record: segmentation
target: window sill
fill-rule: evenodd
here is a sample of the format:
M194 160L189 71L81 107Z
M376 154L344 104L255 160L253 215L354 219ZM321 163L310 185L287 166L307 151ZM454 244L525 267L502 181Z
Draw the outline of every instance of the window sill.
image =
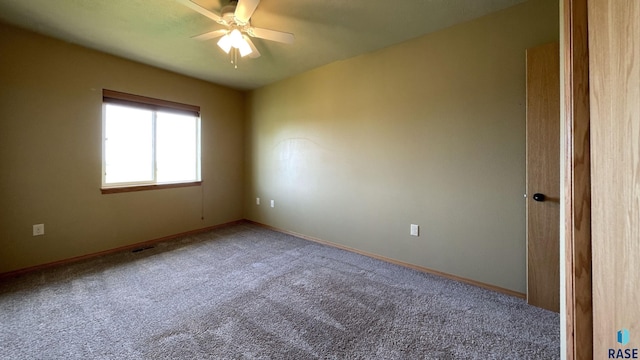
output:
M172 188L176 188L196 186L201 186L202 181L197 181L193 182L179 183L165 184L151 185L129 186L117 187L105 188L101 188L101 194L112 194L117 193L132 192L152 190L156 190Z

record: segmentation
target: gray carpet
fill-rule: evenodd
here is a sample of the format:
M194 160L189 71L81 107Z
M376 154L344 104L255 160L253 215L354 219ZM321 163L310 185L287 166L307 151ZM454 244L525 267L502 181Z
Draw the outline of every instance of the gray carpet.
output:
M559 359L559 314L529 306L522 300L267 230L250 224L240 224L193 236L158 244L153 248L138 252L126 252L0 281L0 359L403 359Z

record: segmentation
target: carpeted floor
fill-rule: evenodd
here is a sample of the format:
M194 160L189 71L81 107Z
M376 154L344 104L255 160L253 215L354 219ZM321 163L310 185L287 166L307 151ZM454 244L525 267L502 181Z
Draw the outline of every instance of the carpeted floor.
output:
M419 272L264 229L250 224L240 224L197 235L163 243L141 252L126 252L0 281L0 359L402 359L559 359L559 314L526 305L523 300Z

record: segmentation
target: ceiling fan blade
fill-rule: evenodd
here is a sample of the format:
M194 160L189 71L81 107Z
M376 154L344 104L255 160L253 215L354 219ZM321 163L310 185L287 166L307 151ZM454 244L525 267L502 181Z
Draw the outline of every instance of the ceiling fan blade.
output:
M177 0L178 2L207 17L221 24L226 24L226 22L218 15L206 9L190 0Z
M193 35L192 39L200 40L202 41L211 39L223 36L223 35L227 34L228 30L226 29L221 29L209 32L200 35L194 36Z
M251 58L257 58L261 56L260 52L258 50L248 36L244 35L243 37L244 39L249 45L252 51L248 56Z
M261 0L239 0L234 14L236 20L241 24L247 24L249 21L260 1Z
M252 36L258 38L289 44L293 43L295 38L293 34L289 33L272 30L252 27L248 29L247 33Z

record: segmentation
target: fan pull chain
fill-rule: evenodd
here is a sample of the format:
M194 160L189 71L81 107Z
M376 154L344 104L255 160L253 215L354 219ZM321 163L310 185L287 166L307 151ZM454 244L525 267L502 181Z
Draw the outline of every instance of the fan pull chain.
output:
M231 60L231 64L233 64L235 69L237 69L238 57L238 49L234 48L232 48L230 54Z

